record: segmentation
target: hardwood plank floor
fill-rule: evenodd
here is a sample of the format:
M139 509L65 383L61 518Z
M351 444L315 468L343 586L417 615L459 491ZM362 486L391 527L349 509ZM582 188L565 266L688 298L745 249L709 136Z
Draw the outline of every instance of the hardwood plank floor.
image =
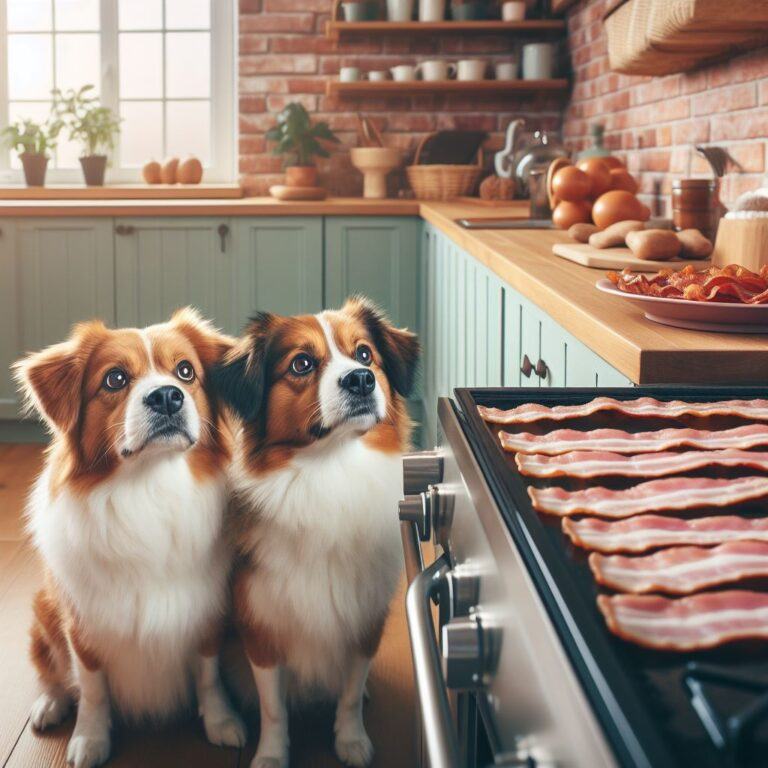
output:
M22 512L27 489L41 467L42 447L38 445L8 445L0 445L0 767L5 768L64 768L66 745L75 718L71 717L59 727L43 734L35 733L28 722L29 707L38 693L34 671L28 659L27 646L32 597L40 583L40 565L24 539ZM373 765L379 768L401 768L415 764L414 704L412 672L401 586L385 629L382 644L373 664L368 686L370 698L365 707L365 722L376 751ZM117 768L246 768L255 750L259 724L249 715L245 716L251 738L243 750L214 748L206 742L200 722L182 722L157 730L117 727L114 736L113 756L108 765ZM293 713L291 723L292 766L296 768L337 768L341 765L333 754L333 709L325 705ZM227 657L238 651L232 646Z

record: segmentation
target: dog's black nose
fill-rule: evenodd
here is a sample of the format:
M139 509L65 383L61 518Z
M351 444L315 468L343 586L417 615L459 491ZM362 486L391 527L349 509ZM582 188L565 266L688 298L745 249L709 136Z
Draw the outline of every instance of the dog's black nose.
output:
M178 387L170 385L159 387L148 394L144 400L145 404L154 411L162 415L170 416L176 413L181 409L184 399L184 394Z
M371 394L375 387L375 376L368 368L359 368L348 372L340 379L339 384L342 388L355 395L364 396Z

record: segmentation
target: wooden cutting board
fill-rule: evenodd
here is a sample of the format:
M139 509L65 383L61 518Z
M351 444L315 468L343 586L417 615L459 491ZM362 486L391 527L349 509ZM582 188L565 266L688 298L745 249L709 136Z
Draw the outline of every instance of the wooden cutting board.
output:
M692 264L698 269L702 269L711 265L711 260L689 260L675 259L667 261L652 261L637 259L628 248L597 249L587 244L573 243L558 243L553 246L553 254L591 268L620 270L627 267L634 270L644 272L656 272L661 269L678 269L688 264Z
M319 187L291 187L283 185L276 185L269 188L270 194L278 200L289 201L322 200L327 196L327 189Z

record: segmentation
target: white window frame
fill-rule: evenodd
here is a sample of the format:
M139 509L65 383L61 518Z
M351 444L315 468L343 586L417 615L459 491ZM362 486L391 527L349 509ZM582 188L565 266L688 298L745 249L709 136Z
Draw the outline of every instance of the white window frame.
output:
M211 115L211 158L204 172L204 181L218 183L234 182L237 178L236 159L236 101L235 97L236 17L237 0L211 0L211 74L210 93ZM100 0L101 68L100 94L102 104L119 114L118 0ZM6 0L0 0L0 128L8 125L8 74L7 11ZM114 164L119 157L119 134L115 148L110 157L111 164L107 171L107 183L129 183L141 181L141 168L120 168ZM81 168L63 169L49 168L45 181L55 184L81 184L83 180ZM0 184L23 184L23 171L10 167L9 154L4 148L0 155ZM149 32L162 30L140 30Z

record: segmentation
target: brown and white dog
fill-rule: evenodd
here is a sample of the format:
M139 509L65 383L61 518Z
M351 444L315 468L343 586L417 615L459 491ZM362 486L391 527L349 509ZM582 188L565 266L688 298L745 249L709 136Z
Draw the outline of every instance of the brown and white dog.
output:
M130 719L165 718L181 711L191 699L192 679L208 739L217 744L241 747L245 740L245 728L228 703L219 679L217 637L227 604L231 556L222 530L227 502L226 469L232 451L219 427L220 415L208 381L209 372L232 343L189 309L176 313L168 323L143 329L110 330L97 321L77 325L70 339L18 362L15 373L25 394L50 427L54 438L28 504L28 527L45 564L46 586L35 598L31 653L44 691L32 706L31 723L40 730L60 722L73 702L73 690L79 693L77 720L67 751L67 761L78 768L100 765L110 754L111 707Z
M388 609L401 569L401 548L396 510L402 484L402 453L407 449L411 426L403 398L413 387L420 346L412 333L392 327L372 305L355 298L338 311L326 311L314 316L280 317L264 313L254 318L242 340L214 371L215 389L241 418L231 473L240 519L239 549L242 561L235 577L234 609L259 694L261 734L252 768L282 768L288 764L287 685L301 694L319 689L338 698L335 723L335 748L341 760L356 767L368 764L374 751L363 724L362 699L370 662L377 648Z

